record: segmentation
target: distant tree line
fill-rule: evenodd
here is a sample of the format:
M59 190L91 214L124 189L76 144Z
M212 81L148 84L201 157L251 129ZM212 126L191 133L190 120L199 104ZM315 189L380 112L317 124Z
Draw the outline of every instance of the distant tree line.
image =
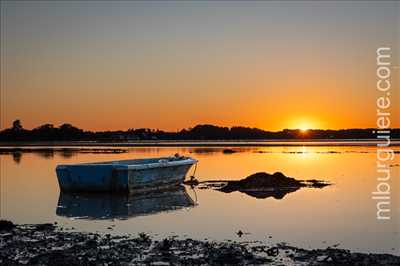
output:
M113 131L85 131L67 123L60 125L58 128L51 124L45 124L30 130L23 128L20 120L15 120L10 128L0 131L0 141L112 141L135 140L249 140L272 139L372 139L376 138L373 128L359 129L326 130L312 129L304 131L296 129L287 129L275 132L267 131L256 128L244 127L223 127L211 125L198 125L192 128L182 130L175 132L169 132L145 128ZM391 138L400 138L400 128L391 129Z

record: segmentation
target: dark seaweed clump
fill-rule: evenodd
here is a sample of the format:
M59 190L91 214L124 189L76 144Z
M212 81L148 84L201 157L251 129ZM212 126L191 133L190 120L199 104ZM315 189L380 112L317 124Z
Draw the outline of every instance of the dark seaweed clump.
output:
M211 181L198 182L199 188L202 189L208 188L227 193L238 191L257 198L264 199L270 197L277 199L281 199L288 193L294 192L303 187L320 188L330 185L330 183L320 180L313 179L309 180L298 180L294 178L288 177L279 172L273 174L269 174L264 172L260 172L251 175L243 179L236 181L229 180Z

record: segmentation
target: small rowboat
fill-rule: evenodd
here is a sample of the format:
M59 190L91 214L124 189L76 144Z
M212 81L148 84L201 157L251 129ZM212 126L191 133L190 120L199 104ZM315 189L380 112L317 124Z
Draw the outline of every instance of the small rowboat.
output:
M141 193L151 191L167 189L179 185L184 181L185 177L191 166L197 163L197 159L176 155L171 157L112 161L106 162L86 163L63 165L57 165L56 170L60 190L64 192L116 192Z

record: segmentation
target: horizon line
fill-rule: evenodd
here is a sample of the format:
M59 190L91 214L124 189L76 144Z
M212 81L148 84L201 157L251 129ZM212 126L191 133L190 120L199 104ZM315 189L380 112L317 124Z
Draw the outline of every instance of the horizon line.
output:
M70 125L84 131L95 132L100 132L125 131L141 129L148 129L157 131L170 132L179 132L183 130L190 130L198 126L210 126L222 128L227 128L230 130L233 128L241 128L256 129L268 132L280 132L288 130L299 131L315 131L319 130L326 131L330 131L353 130L383 130L376 127L361 127L339 128L335 129L329 128L309 128L305 129L299 128L283 128L279 130L270 130L262 128L251 126L238 125L228 126L205 123L196 124L196 125L173 130L169 130L157 128L143 127L130 127L126 129L110 129L92 130L79 127L71 123L67 122L64 122L57 125L50 123L45 123L30 129L22 127L23 129L28 130L33 130L46 125L51 125L55 128L59 128L63 125ZM391 127L384 130L389 130L400 129L400 127ZM13 127L11 125L10 127L0 128L0 132ZM15 119L14 122L18 120L20 119Z

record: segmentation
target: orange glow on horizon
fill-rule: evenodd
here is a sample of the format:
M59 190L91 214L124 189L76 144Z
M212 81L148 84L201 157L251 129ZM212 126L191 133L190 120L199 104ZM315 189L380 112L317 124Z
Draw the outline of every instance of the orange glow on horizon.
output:
M330 8L319 7L326 21L302 14L295 8L286 9L281 16L274 16L283 9L249 7L245 9L235 9L237 13L225 8L216 13L199 7L190 11L197 15L187 16L186 6L163 9L132 1L130 8L114 7L121 12L107 12L107 18L95 8L90 15L76 10L90 10L85 3L59 6L49 4L48 10L21 3L12 8L5 8L2 14L1 67L0 129L9 128L14 120L20 119L24 128L31 129L47 123L58 126L66 122L86 130L98 131L109 130L126 130L130 128L146 128L174 131L205 124L228 127L237 126L254 127L269 131L279 131L285 129L324 129L369 128L376 127L376 63L372 58L371 48L381 44L382 40L391 40L397 29L388 15L382 23L373 10L358 17L361 23L351 23L354 19L349 11L342 23L347 32L361 32L360 39L338 31L332 35L332 25L337 25L337 17ZM391 127L400 128L400 108L392 108ZM375 19L381 37L371 36L368 28ZM393 84L392 106L398 106L398 85ZM338 44L349 44L343 51L335 53ZM296 26L317 25L312 31L308 26L297 30ZM239 27L235 24L239 15L243 16ZM132 16L132 11L145 14L141 16ZM60 20L57 12L65 16L66 20ZM266 7L271 3L258 3ZM317 7L309 5L310 11ZM399 77L393 74L393 80Z
M322 124L318 122L317 123L316 119L307 118L301 117L302 118L294 119L287 124L291 125L287 128L292 129L297 129L301 131L301 133L305 134L311 129L326 129L320 125Z

